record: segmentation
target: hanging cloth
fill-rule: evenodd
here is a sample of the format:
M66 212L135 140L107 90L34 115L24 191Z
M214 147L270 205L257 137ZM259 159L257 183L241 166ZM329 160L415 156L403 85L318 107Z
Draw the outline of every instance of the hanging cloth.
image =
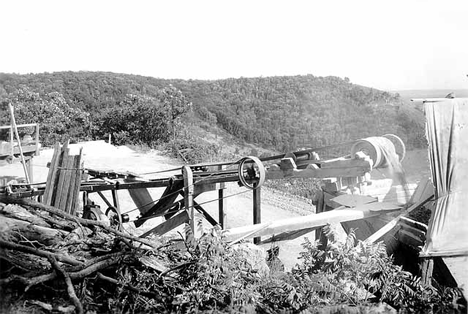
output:
M449 99L438 102L425 102L426 126L426 134L429 144L429 158L435 192L435 205L429 223L425 245L420 256L453 256L468 255L468 99Z

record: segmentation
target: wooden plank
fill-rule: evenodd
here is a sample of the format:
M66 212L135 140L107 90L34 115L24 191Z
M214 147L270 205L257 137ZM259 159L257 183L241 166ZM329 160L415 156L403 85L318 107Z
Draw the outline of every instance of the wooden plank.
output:
M30 182L33 183L34 183L33 168L32 160L32 156L28 156L26 157L25 158L26 166Z
M19 124L15 125L19 128L24 127L34 127L38 125L37 123L31 123L27 124ZM0 129L11 129L11 125L3 125L5 126L0 126Z
M414 228L419 230L426 234L428 227L426 224L414 220L406 217L400 217L400 223L403 225L407 225Z
M71 214L75 204L74 205L75 201L74 198L76 194L75 192L76 188L75 181L76 183L77 171L76 169L79 168L76 166L78 155L74 155L76 156L71 156L72 165L70 170L69 171L70 173L69 186L67 198L64 209L66 212Z
M347 234L349 235L350 229L354 229L357 240L365 240L375 232L379 228L386 224L381 222L380 221L380 225L377 219L381 217L374 217L364 220L358 220L354 221L342 222L341 225Z
M421 248L425 243L425 241L421 239L421 237L416 234L415 234L409 230L403 229L405 228L400 228L397 233L397 237L400 242L412 247L413 248L419 251Z
M467 269L468 261L468 255L463 256L452 256L442 257L442 259L445 264L450 271L451 274L455 280L459 288L462 288L462 292L466 300L468 300L468 273Z
M52 205L53 193L54 195L55 189L55 183L57 175L61 152L61 148L59 143L56 143L54 147L54 152L49 168L43 200L44 204L48 205Z
M76 169L76 173L73 190L73 196L72 203L71 214L75 215L76 212L79 206L79 197L81 182L82 177L83 173L83 164L82 160L83 156L83 148L81 147L78 155L76 158L76 162L74 166Z
M163 179L152 181L143 182L121 183L120 184L114 183L114 184L106 182L100 182L84 183L81 187L81 191L94 192L100 191L119 190L126 190L144 188L150 188L167 187L173 184L178 183L182 186L184 180L172 180L169 178Z
M16 120L14 114L14 109L11 103L9 101L8 103L8 107L10 111L12 132L14 130L18 144L18 147L23 168L25 175L26 181L28 184L31 183L28 172L22 148L22 146L20 138L18 131L18 126L17 128Z
M69 204L70 196L72 192L70 184L72 177L74 177L74 164L75 160L74 156L69 156L68 155L65 161L64 159L65 168L60 175L63 176L63 185L61 189L61 193L60 202L55 202L59 205L57 207L67 212L67 208Z
M379 200L378 199L374 197L356 194L342 194L331 199L331 201L338 203L340 205L348 207L353 207L365 204L377 202Z
M434 187L430 178L426 178L422 180L421 180L415 190L409 202L412 204L416 203L425 198L431 195L434 195Z
M158 235L162 235L185 223L188 223L190 219L189 215L188 215L187 211L182 211L180 213L150 230L146 232L139 237L143 238L148 237L148 236L153 234Z
M167 186L160 199L154 204L150 210L145 213L141 215L141 219L135 221L134 223L136 227L140 226L147 220L144 218L151 216L159 216L164 215L167 210L171 208L175 205L175 201L179 195L179 192L183 191L183 181L175 181L174 183ZM169 216L165 218L170 218Z
M64 175L65 170L62 168L66 168L66 164L68 160L69 149L68 146L68 142L67 142L62 146L61 153L61 157L58 166L57 176L58 180L55 186L56 193L55 195L55 199L52 199L52 202L53 206L58 206L62 197L63 183L65 178Z
M305 229L297 230L293 231L280 233L260 242L259 244L276 243L276 242L293 240L304 235L309 233L315 230L317 228L307 228Z
M298 169L294 169L286 171L281 170L279 166L274 167L275 165L270 166L266 171L266 179L271 180L275 179L292 178L319 178L342 177L352 177L363 176L367 173L371 171L371 167L368 163L364 166L358 166L347 168L327 168L323 169L319 168L314 164L310 164L307 168L302 170Z
M427 197L419 202L411 206L395 218L393 219L383 227L366 239L365 242L369 243L373 243L377 241L381 238L388 232L394 228L399 221L401 216L402 217L406 215L413 210L420 207L433 198L433 194L432 196Z
M332 200L339 195L340 195L344 192L340 192L333 194L331 194L325 191L323 191L324 203L327 206L332 208L336 208L340 207L340 204Z
M272 223L266 228L250 236L250 237L273 235L291 231L300 230L308 228L313 229L324 226L327 224L331 224L368 218L377 216L386 212L371 211L363 205L364 209L360 206L350 209L334 210L312 215L296 217L283 220L276 221ZM224 233L228 241L238 238L255 230L265 224L259 224L257 225L253 225L234 228L226 230ZM386 203L381 203L384 208Z
M194 206L197 211L202 214L207 221L213 226L220 224L207 212L207 211L194 200Z
M147 188L140 188L138 189L129 189L128 191L130 195L130 196L135 204L139 209L140 213L144 214L150 210L153 206L154 205L152 196L150 194Z

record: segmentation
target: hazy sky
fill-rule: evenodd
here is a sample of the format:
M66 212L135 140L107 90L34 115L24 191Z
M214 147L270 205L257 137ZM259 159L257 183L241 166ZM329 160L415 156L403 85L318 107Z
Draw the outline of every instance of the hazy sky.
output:
M287 1L225 0L207 1L194 0L138 1L93 1L0 0L0 25L1 29L0 72L29 73L64 71L107 71L165 78L201 79L312 74L318 76L350 77L351 82L386 90L409 89L468 89L468 0L420 1L415 0L367 1L351 0Z

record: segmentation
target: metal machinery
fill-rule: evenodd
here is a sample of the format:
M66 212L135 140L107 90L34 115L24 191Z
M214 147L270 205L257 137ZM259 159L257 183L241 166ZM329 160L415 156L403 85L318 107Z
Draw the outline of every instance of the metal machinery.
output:
M140 214L137 220L133 221L137 228L152 217L164 217L166 221L142 236L147 236L153 233L162 234L184 223L190 223L194 230L198 219L204 218L212 225L224 226L224 184L234 181L254 192L253 216L254 224L261 223L260 206L260 189L265 180L288 178L336 178L340 185L352 185L356 188L367 184L370 178L369 174L373 168L386 167L390 164L403 159L405 154L405 147L401 139L394 135L388 134L380 137L371 137L355 141L323 147L304 150L262 158L250 156L236 161L190 165L169 170L182 170L180 174L169 177L150 179L143 179L134 174L85 169L79 189L83 197L83 217L91 219L108 219L118 228L130 218L119 205L118 190L128 190ZM209 215L195 199L201 193L218 189L219 216L217 220ZM28 189L22 184L0 189L0 193L6 193L16 197L29 197L43 194L44 187L36 185L34 189ZM320 159L317 153L326 149L350 147L347 155L338 158ZM91 193L97 193L108 206L104 212L88 198ZM151 188L166 188L159 200L153 200L148 191ZM104 196L103 191L112 191L112 203Z

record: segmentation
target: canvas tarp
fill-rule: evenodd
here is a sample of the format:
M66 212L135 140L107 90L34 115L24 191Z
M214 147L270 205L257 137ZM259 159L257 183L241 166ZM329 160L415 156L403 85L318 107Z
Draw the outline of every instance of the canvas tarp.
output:
M425 102L426 126L426 133L429 144L429 157L435 191L435 204L429 225L425 247L423 248L421 256L453 256L468 255L468 99L463 98L459 99L449 99L439 102Z

